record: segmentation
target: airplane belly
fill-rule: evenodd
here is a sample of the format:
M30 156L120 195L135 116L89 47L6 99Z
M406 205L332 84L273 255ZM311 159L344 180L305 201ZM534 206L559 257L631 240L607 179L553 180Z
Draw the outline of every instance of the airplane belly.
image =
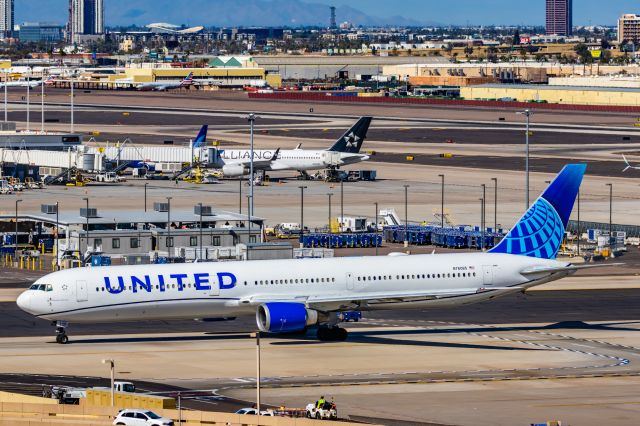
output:
M245 312L227 300L211 298L212 299L180 300L168 300L140 301L125 303L115 303L108 305L93 304L66 311L59 311L41 316L41 318L49 320L63 320L72 323L121 322L155 320L174 320L208 318L212 318L243 315L254 315L254 310Z

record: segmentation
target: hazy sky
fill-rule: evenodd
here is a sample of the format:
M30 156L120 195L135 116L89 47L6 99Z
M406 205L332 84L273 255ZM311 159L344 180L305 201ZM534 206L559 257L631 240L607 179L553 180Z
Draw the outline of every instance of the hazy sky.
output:
M544 24L544 0L456 0L452 1L432 0L305 0L309 2L340 6L345 5L353 7L373 16L404 16L423 22L436 22L444 24L464 25L468 23L475 24ZM574 24L579 25L595 24L614 25L618 16L624 13L640 13L640 0L574 0ZM53 21L61 23L66 21L66 6L69 0L16 0L16 22L33 21ZM115 22L115 16L123 16L123 13L116 14L110 6L119 9L128 3L121 0L105 0L107 20L107 25L125 24L128 22ZM190 7L191 0L173 0L176 10ZM137 0L136 5L143 4L153 11L154 0ZM165 21L173 22L171 10L166 10L166 15L162 13ZM194 22L198 21L198 10L193 10ZM214 5L217 0L210 0Z

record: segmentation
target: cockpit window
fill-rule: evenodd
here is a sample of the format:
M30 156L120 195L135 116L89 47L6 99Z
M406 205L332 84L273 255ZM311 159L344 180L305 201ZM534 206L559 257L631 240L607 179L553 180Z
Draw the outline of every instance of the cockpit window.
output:
M50 284L33 284L33 285L29 287L29 290L48 291L53 291L53 286Z

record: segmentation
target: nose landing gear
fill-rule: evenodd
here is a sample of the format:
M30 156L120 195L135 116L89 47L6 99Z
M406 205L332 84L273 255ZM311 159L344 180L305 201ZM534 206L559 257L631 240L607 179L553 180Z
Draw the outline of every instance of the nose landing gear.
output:
M69 339L66 333L66 328L68 327L68 323L65 321L58 321L55 323L56 329L56 342L59 344L64 344L68 343Z

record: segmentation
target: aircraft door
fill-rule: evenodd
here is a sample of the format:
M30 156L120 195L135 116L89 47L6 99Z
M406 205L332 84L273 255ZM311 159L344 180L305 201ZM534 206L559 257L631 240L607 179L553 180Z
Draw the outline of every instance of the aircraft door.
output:
M346 274L346 286L348 290L354 290L354 277L352 273L348 272Z
M76 296L77 302L84 302L88 300L88 293L87 282L83 280L79 280L77 281L76 282Z
M339 166L340 164L341 156L339 152L329 151L324 151L321 155L321 159L326 166Z
M493 285L494 279L494 273L493 266L491 265L484 265L483 268L483 284L486 285Z

